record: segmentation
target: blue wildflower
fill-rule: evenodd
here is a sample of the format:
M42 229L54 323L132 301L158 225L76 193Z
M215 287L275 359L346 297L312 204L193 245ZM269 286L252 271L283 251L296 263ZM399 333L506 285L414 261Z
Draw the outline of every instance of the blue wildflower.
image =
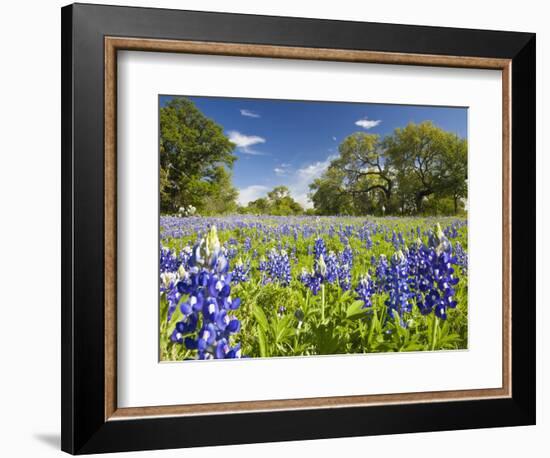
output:
M267 282L277 282L284 286L288 286L291 281L291 268L288 255L285 250L277 251L276 249L272 249L268 254L268 258L263 267L268 276L265 280Z
M323 239L319 237L315 241L314 247L315 259L317 259L322 255L324 258L326 255L326 247L325 243Z
M189 261L189 271L183 270L175 289L180 296L187 295L187 299L180 304L180 309L183 315L183 319L177 322L174 330L171 335L171 340L177 343L184 344L188 350L196 350L198 359L240 357L240 346L229 347L230 337L240 330L240 321L228 313L238 308L241 300L231 298L231 282L232 274L228 273L229 263L217 237L216 227L212 226L207 236L202 238L193 249ZM198 333L193 337L199 324L201 323Z
M410 312L412 309L412 303L410 300L412 297L408 282L408 268L407 261L403 253L399 250L392 256L390 266L388 273L387 287L389 294L389 299L385 302L391 312L396 311L400 317L406 312Z
M235 264L233 271L231 273L232 281L235 283L240 283L247 282L249 278L250 263L244 264L240 257Z
M359 299L364 302L364 307L372 307L372 296L375 290L374 285L368 273L361 277L358 285L355 291L357 292Z

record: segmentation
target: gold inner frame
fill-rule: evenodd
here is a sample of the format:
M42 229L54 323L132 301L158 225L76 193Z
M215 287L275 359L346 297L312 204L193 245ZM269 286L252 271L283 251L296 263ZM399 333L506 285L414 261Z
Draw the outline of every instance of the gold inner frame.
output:
M349 50L187 41L114 37L105 37L104 42L104 103L104 165L105 263L104 267L105 309L105 421L156 416L183 416L283 410L313 409L428 402L469 400L511 397L511 347L512 343L511 328L511 100L511 60L489 58L412 54ZM502 227L503 231L502 300L503 323L502 330L502 387L498 388L371 395L361 395L275 400L117 408L117 341L116 330L117 284L116 280L117 222L117 125L117 54L119 50L255 57L347 62L470 68L501 70L502 74Z

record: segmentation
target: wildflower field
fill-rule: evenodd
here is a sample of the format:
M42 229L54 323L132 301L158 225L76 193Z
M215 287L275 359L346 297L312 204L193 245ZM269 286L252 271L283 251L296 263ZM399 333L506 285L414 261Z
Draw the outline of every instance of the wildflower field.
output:
M240 215L221 217L160 217L160 360L167 361L194 359L325 355L335 354L466 349L468 344L467 219L455 217L377 217L261 216Z

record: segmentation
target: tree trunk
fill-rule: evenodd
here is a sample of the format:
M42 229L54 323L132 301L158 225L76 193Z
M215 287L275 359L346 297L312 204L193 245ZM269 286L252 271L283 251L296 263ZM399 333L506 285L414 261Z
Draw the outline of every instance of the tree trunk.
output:
M421 213L422 212L423 202L424 197L428 196L433 193L431 189L426 189L416 193L415 203L416 205L417 213Z
M416 209L416 210L419 215L422 211L422 205L424 196L422 193L418 193L417 192L415 201Z

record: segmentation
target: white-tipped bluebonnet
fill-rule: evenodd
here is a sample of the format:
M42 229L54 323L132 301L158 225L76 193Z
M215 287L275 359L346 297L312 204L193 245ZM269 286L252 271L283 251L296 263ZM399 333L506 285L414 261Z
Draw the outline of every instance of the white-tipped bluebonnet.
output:
M322 255L324 258L326 255L326 246L324 240L320 237L315 240L314 249L315 259L317 259Z
M399 250L392 256L389 268L387 274L386 286L389 296L386 304L392 315L394 310L401 317L403 314L412 310L412 303L411 299L413 296L409 287L408 280L408 268L407 261L403 253Z
M385 255L381 254L379 258L378 262L376 266L376 286L377 292L382 292L386 289L387 285L387 281L389 266L387 259Z
M339 260L341 264L348 264L351 268L353 265L353 259L354 261L353 251L349 244L348 245L347 244L342 252L341 252Z
M244 263L240 257L235 264L231 275L233 283L240 283L247 282L249 278L250 266L250 262Z
M357 292L359 299L364 302L364 307L372 307L372 296L375 291L374 284L368 273L360 278L357 288L354 290Z
M454 253L457 261L457 265L461 268L462 273L467 276L468 268L468 255L467 253L459 242L457 241L454 245Z
M228 271L229 263L218 239L216 227L212 225L207 236L202 238L193 248L189 261L189 270L182 269L178 275L178 282L170 293L175 295L175 303L181 301L180 308L183 318L177 322L170 337L173 342L185 345L188 350L196 350L198 359L224 358L240 356L239 345L231 348L229 344L232 335L240 331L240 321L229 313L239 307L241 301L237 298L231 299L231 275Z
M317 265L324 264L324 269L325 273L323 278L325 282L332 283L338 280L339 266L338 260L336 255L332 250L325 256L321 254L315 261Z
M264 279L264 283L275 282L287 287L291 281L291 268L289 258L287 253L284 249L279 251L273 248L268 253L267 261L260 262L260 270L265 271L266 275Z

